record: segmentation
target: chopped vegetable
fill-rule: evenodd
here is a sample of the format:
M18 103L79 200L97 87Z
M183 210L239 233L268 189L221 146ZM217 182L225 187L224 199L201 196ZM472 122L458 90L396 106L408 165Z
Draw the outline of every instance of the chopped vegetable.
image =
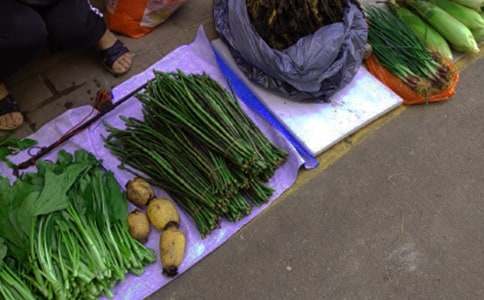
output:
M107 146L132 173L141 172L169 193L172 199L193 218L202 236L206 235L217 227L222 217L232 221L237 221L250 213L252 205L259 205L266 202L273 192L263 183L271 178L278 166L285 161L287 154L274 146L246 116L234 98L207 75L186 75L182 73L155 73L154 80L149 83L145 91L137 97L143 102L144 121L123 117L126 125L125 131L108 126L110 134L106 141Z
M394 2L390 2L389 4L392 9L396 14L416 35L425 46L430 50L438 53L450 61L454 58L453 57L452 52L446 40L436 31L432 27L427 24L417 15L408 9L399 5Z
M448 0L430 0L435 4L444 10L471 30L478 30L484 28L484 20L479 13L474 10L461 5L452 1Z
M467 27L445 11L432 3L422 0L406 0L405 2L412 7L428 22L439 32L445 37L456 50L465 52L478 53L480 50L471 32Z

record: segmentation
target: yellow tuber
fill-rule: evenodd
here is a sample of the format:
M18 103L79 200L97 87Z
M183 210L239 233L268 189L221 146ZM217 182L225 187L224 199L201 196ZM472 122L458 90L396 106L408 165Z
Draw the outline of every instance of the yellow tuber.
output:
M179 228L172 223L161 233L160 240L160 253L161 261L163 268L163 273L170 277L176 276L178 273L178 268L183 261L185 254L186 239L184 234Z
M180 220L179 215L174 204L170 200L159 198L150 201L147 210L149 220L154 227L160 231L166 228L170 225L174 225L178 227Z
M135 210L128 215L128 223L130 235L135 239L144 244L147 242L150 231L150 225L146 214L138 210Z
M154 198L154 192L152 188L148 182L139 177L135 177L135 178L129 181L126 186L128 200L139 207L143 207L147 205L150 200Z

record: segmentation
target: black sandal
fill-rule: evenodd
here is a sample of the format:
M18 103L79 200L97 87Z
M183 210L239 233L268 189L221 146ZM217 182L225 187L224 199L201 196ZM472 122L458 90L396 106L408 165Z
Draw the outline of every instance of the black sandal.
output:
M0 118L8 114L13 113L21 113L18 106L16 101L15 100L11 95L7 95L6 97L1 100L0 101ZM5 127L0 126L0 130L11 130L15 129L19 127L23 124L23 118L21 123L15 126Z
M100 51L103 58L103 63L106 69L113 74L117 76L122 75L129 71L129 68L126 72L122 73L118 73L114 72L113 67L114 63L123 55L130 52L128 48L119 40L115 40L117 41L109 48Z

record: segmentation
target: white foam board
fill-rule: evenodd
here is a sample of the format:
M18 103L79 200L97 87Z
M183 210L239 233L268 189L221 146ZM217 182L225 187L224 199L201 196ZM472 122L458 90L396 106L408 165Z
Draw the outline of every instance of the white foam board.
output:
M327 103L300 103L289 100L249 81L248 79L237 66L226 45L219 39L212 42L214 47L223 57L226 62L258 97L308 148L313 154L317 155L325 151L338 142L385 114L401 105L402 99L379 81L362 66L358 72L353 81L342 90L332 97L331 102Z

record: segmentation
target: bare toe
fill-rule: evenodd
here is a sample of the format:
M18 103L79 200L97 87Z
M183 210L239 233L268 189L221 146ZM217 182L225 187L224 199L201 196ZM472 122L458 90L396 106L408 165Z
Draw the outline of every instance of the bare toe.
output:
M11 130L15 129L19 127L23 124L24 120L22 114L18 112L13 112L15 113L10 113L0 116L0 129L3 130Z
M113 71L117 74L123 74L127 72L131 68L132 62L132 53L127 53L123 55L116 60L113 65Z

